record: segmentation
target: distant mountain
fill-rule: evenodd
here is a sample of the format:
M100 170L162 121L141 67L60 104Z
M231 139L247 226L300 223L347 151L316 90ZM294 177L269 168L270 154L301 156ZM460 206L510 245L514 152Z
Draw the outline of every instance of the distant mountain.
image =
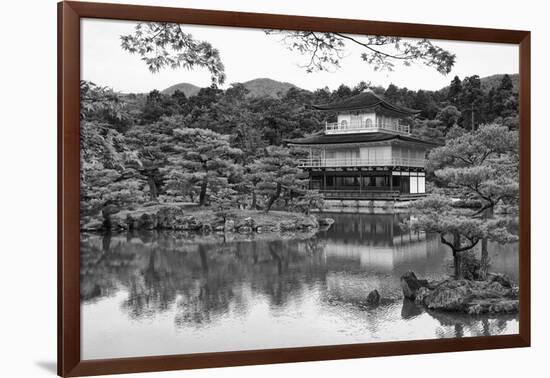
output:
M267 78L258 78L242 83L249 91L249 97L264 97L279 98L284 96L290 88L296 88L296 86L290 83L282 82ZM172 95L177 90L182 91L188 97L196 95L201 88L189 83L179 83L162 90L163 94Z
M242 83L249 91L249 96L254 97L267 97L278 98L282 97L287 93L289 89L297 87L290 83L284 82L280 82L272 79L266 78L259 78Z
M488 92L492 87L497 88L500 83L504 74L497 74L481 78L481 86L483 90ZM513 84L514 91L518 92L519 86L519 74L509 74Z
M171 95L177 90L181 91L182 92L187 96L185 97L190 97L196 95L199 91L201 88L195 85L188 83L180 83L171 86L163 90L162 91L163 94Z

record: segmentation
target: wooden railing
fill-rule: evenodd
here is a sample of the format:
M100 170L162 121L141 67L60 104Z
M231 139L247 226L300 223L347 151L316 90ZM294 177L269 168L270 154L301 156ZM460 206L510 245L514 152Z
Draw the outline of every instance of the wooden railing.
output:
M381 159L367 159L357 158L335 159L309 158L300 161L300 166L309 168L342 167L363 167L386 166L393 166L410 167L421 168L425 167L426 159L399 158L393 157L395 158Z
M410 134L410 126L399 123L378 121L376 122L372 122L360 120L354 120L350 122L332 123L326 123L325 128L325 134L336 134L351 133L365 131L371 131L373 132L381 130L391 131L392 132L406 134Z
M397 190L392 191L388 190L384 191L370 191L362 190L364 191L356 190L319 190L326 198L337 197L349 197L347 198L361 197L367 195L374 197L389 197L387 196L394 197L399 196L400 192Z
M424 193L412 194L405 193L401 193L397 190L371 191L367 190L320 190L319 192L323 195L325 199L378 199L382 200L401 199L415 199L424 197L427 195Z

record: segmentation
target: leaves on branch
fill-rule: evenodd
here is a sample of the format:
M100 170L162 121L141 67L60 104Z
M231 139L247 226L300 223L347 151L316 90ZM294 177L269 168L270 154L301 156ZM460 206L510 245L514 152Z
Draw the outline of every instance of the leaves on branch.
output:
M190 33L185 33L181 25L172 23L141 22L136 25L134 33L121 36L121 45L123 49L133 54L138 54L153 74L168 66L173 69L182 68L186 69L205 68L210 72L213 85L222 85L225 81L225 69L218 50L213 47L209 42L196 40Z
M346 57L346 43L357 45L364 49L360 56L362 60L373 66L375 70L384 70L393 71L397 63L407 66L417 62L436 69L441 75L450 73L456 59L455 55L444 49L435 45L429 39L415 40L410 40L399 37L366 35L359 36L330 32L273 30L266 30L266 35L277 35L282 36L281 41L289 50L298 52L306 57L307 61L303 66L307 72L322 71L329 71L340 68L340 61Z

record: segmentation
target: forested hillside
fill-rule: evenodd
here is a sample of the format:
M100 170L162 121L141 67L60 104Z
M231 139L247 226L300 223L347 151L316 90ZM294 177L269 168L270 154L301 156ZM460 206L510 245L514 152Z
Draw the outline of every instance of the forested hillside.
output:
M163 90L162 91L163 94L168 95L172 95L175 91L179 91L184 93L187 97L193 96L197 94L201 88L195 85L188 83L180 83L173 85Z
M258 78L242 83L242 85L248 90L247 97L264 97L281 98L287 93L290 88L296 88L296 86L290 83L282 82L267 78ZM189 83L179 83L162 90L162 94L171 95L177 90L184 93L188 97L196 95L201 88Z

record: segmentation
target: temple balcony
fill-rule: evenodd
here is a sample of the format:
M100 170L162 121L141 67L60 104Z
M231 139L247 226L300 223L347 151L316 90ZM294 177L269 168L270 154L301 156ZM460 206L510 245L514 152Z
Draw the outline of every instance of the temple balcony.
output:
M308 168L350 168L373 167L405 167L424 168L426 164L426 159L400 158L392 157L394 158L380 159L365 159L357 158L335 159L312 158L300 160L299 167Z
M392 122L384 121L377 119L376 122L372 122L369 118L368 120L353 120L349 122L343 122L325 123L325 134L338 134L355 133L368 132L389 131L393 133L409 135L410 133L410 126L408 125L402 124L396 120Z

